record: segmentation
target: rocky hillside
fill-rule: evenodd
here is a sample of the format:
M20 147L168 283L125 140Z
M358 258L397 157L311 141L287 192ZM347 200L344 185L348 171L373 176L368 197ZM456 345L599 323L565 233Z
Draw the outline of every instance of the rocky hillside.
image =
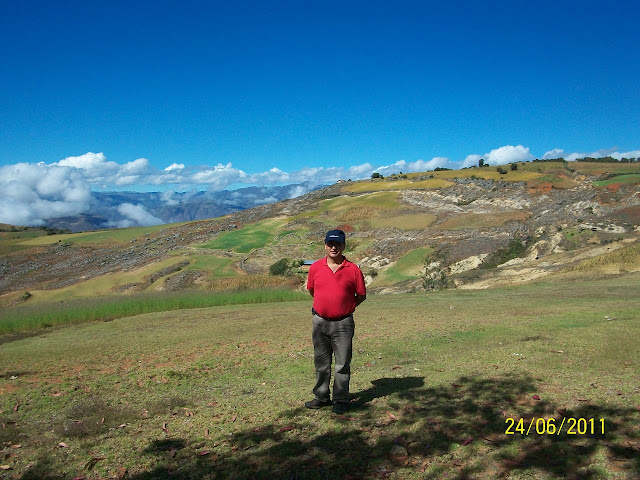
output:
M405 175L355 182L341 182L294 199L266 205L209 220L153 227L122 229L59 235L30 233L6 226L0 236L0 298L5 306L25 297L25 292L54 291L108 277L109 292L123 292L132 284L139 289L214 288L219 278L266 278L273 263L284 258L292 261L288 273L303 279L297 268L300 261L315 259L323 255L322 238L327 229L341 227L348 233L347 256L361 265L372 292L383 293L443 288L480 288L522 282L550 275L584 271L612 273L640 270L639 252L640 222L640 165L559 161L522 163L501 168L489 167ZM84 295L106 293L89 287Z

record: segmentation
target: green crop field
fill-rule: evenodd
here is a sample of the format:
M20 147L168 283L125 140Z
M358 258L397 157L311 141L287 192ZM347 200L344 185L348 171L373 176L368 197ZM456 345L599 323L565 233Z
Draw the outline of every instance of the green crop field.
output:
M428 254L433 250L429 248L418 248L408 252L404 255L394 264L390 267L382 271L375 280L375 286L382 286L409 280L419 279L425 268L425 260Z
M251 224L239 229L221 233L217 238L200 246L206 248L222 250L231 250L238 253L247 253L258 248L262 248L271 243L278 231L286 222L279 219L271 219Z

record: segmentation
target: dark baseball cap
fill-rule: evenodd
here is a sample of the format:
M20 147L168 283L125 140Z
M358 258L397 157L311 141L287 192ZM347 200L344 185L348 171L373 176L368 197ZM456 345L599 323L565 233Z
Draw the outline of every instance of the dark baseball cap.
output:
M339 229L335 229L327 232L325 239L325 243L333 241L333 242L346 243L346 237L344 231L343 231Z

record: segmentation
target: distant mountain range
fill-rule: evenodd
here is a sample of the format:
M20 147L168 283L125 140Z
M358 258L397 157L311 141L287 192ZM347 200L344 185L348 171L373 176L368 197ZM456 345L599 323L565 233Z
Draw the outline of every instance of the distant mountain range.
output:
M47 219L46 227L70 230L74 232L117 227L146 226L157 224L165 224L214 218L262 205L296 197L318 188L308 182L282 186L260 187L248 187L239 189L214 192L205 191L191 192L93 192L89 211L81 214Z

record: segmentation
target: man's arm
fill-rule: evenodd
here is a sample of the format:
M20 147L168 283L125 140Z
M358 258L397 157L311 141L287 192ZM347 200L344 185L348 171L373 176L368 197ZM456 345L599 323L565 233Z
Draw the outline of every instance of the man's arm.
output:
M309 292L312 297L314 297L314 289L312 288L307 290L309 291Z
M357 306L363 302L364 302L366 298L366 294L364 295L357 295L356 293L356 306Z

